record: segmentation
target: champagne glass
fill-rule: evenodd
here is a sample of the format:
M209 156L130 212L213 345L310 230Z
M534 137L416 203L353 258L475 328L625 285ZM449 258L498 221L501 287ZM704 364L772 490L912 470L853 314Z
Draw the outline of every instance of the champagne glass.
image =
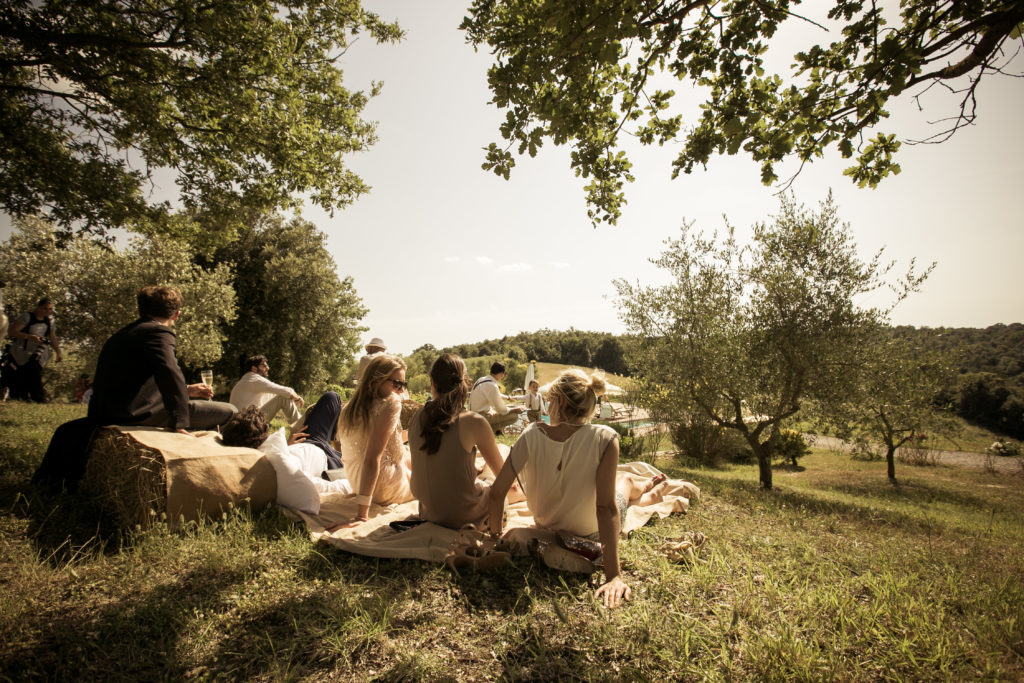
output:
M201 370L201 377L202 383L209 387L213 389L213 370Z

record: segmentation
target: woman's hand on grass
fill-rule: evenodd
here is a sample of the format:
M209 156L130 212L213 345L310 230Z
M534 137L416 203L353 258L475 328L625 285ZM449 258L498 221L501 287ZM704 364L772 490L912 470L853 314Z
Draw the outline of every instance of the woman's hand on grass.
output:
M611 609L616 607L623 601L629 600L631 594L631 590L627 584L622 580L620 576L616 576L598 588L595 593L595 598L601 599L603 595L603 604L605 608Z
M332 533L338 530L345 529L355 528L367 521L367 518L356 518L351 521L334 525L326 529L327 533Z

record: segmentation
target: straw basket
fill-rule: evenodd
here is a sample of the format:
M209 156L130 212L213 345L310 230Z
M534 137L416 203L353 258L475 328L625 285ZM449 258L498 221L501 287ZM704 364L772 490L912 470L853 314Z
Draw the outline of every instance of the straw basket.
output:
M167 474L163 457L160 452L144 445L116 428L103 428L96 431L82 484L83 491L95 498L101 507L121 526L131 528L137 525L145 529L167 509Z

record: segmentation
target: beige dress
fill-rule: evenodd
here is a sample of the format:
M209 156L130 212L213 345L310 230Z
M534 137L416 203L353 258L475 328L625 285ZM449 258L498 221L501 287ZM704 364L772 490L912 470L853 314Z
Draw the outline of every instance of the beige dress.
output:
M409 430L409 442L412 461L411 491L419 501L419 514L422 519L456 530L469 523L482 528L487 518L489 485L477 480L476 452L464 450L458 435L462 424L461 418L443 434L438 452L427 455L424 440L421 436L420 418L424 415L421 409L411 420Z
M409 472L404 463L407 451L401 440L400 412L401 400L392 393L388 398L375 401L370 414L370 424L361 429L348 430L338 429L342 448L342 461L346 476L357 494L360 490L360 479L363 469L366 450L371 431L370 427L378 419L390 419L389 437L380 460L379 472L376 485L372 494L373 503L384 505L407 502L413 498L409 484Z
M533 423L525 430L512 448L509 458L525 491L528 506L534 516L537 526L554 530L565 531L581 536L589 536L598 532L596 510L596 476L601 457L608 445L618 434L608 426L584 424L564 442L553 441L543 432L539 423Z

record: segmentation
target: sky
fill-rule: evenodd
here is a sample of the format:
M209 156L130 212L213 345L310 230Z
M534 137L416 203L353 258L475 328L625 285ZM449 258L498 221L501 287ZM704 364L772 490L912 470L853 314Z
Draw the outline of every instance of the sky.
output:
M665 239L678 237L685 220L708 232L724 227L723 214L746 241L754 223L768 220L778 210L777 188L761 185L759 165L744 155L712 158L707 169L671 180L671 165L679 145L652 148L626 145L636 181L625 188L628 202L617 225L593 227L587 216L582 181L569 169L569 148L546 145L537 157L518 159L509 182L480 168L488 142L502 143L498 129L505 113L490 105L485 73L492 60L486 51L475 52L458 28L468 0L377 0L363 3L386 19L397 19L407 34L401 44L379 46L364 35L340 59L348 87L365 90L372 81L383 81L383 92L369 103L362 116L378 122L379 143L348 160L373 190L333 216L309 205L302 213L324 233L341 275L349 275L368 310L364 338L382 337L392 352L406 354L426 343L441 347L547 328L624 332L616 311L614 279L657 285L665 279L649 261L660 253ZM1018 196L1024 176L1023 80L998 77L980 86L978 123L942 145L904 145L897 158L904 171L873 190L857 188L841 171L851 163L832 152L803 170L791 187L797 201L815 207L830 190L865 260L885 246L885 256L904 269L914 257L920 267L937 262L922 290L897 306L890 319L896 325L973 327L1024 321L1024 236ZM950 103L933 90L921 111L909 100L888 106L893 115L883 129L905 139L926 136L929 122L949 114ZM682 112L691 122L698 113L687 84L676 84ZM785 179L796 167L784 166L776 171ZM1014 63L1024 72L1024 57Z

